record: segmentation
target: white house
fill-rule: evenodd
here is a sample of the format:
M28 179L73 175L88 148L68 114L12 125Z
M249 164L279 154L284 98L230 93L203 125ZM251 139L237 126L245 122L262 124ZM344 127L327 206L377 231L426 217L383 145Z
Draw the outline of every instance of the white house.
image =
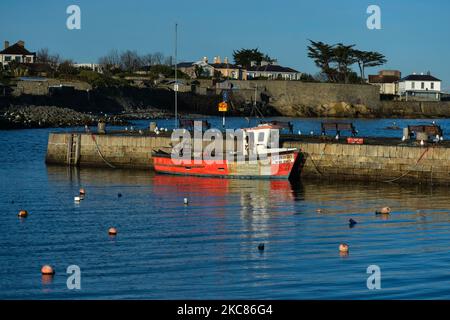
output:
M247 78L249 79L263 77L263 78L272 79L277 80L275 79L286 80L301 80L302 73L298 71L288 67L284 67L276 64L270 64L266 62L262 62L260 66L255 65L253 64L247 71Z
M25 47L24 41L19 41L13 45L10 46L8 41L4 41L4 49L0 53L0 63L4 66L8 65L11 61L15 61L19 63L34 63L36 59L36 53L28 51Z
M103 72L102 68L100 64L92 63L76 63L75 62L74 67L81 69L86 69L94 71L99 73L103 73Z
M419 75L414 73L414 74L408 76L403 78L399 82L399 94L401 98L407 101L415 100L426 101L439 101L441 97L441 81L433 76L429 73L425 75L423 73Z

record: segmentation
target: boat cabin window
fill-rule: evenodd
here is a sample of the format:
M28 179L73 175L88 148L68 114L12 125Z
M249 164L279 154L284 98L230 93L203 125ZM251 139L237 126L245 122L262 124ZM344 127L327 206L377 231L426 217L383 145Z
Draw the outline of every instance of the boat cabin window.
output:
M264 138L265 136L264 132L260 132L258 135L258 142L264 142Z

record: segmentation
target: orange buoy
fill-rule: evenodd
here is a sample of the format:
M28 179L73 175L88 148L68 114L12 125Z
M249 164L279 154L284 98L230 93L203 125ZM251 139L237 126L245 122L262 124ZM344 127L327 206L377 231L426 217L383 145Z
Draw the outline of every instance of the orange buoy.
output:
M387 215L391 213L391 208L389 207L382 207L380 211L376 211L376 215L377 214Z
M55 272L51 266L49 265L44 265L41 269L41 273L44 275L54 275L55 273Z
M80 188L79 193L81 195L85 195L85 193L86 193L84 188Z
M18 214L19 217L26 217L28 216L28 212L25 210L20 210Z
M108 234L111 235L115 235L113 236L117 235L117 229L113 227L111 227L110 229L109 227Z
M349 250L349 246L347 244L343 243L339 245L339 251L343 253L348 253Z

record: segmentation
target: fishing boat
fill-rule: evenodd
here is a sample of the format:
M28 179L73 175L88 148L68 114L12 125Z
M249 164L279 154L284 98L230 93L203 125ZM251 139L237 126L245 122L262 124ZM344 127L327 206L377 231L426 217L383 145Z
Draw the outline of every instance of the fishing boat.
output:
M237 144L243 147L239 152L235 151L225 152L213 159L204 157L193 152L182 160L173 160L174 150L169 151L161 149L152 151L154 170L159 173L194 176L202 176L228 178L248 178L283 179L294 178L298 176L300 172L302 159L301 155L296 148L283 148L273 147L271 136L279 137L279 132L280 128L276 125L270 124L261 124L255 127L242 129L243 134L238 138L243 140ZM180 150L175 151L176 155Z

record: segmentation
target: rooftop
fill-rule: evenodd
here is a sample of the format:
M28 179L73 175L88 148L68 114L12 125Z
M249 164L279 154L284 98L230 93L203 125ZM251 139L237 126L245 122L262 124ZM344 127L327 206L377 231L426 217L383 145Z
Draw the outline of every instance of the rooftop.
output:
M240 69L240 67L234 64L230 63L212 63L211 66L217 69Z
M411 74L413 75L409 75L401 79L400 81L441 81L441 80L436 78L436 77L429 75L423 75Z
M36 54L29 51L22 45L18 42L13 45L9 46L0 52L0 54L4 54L21 55L34 55Z
M259 66L253 66L248 69L248 71L270 72L281 72L294 73L298 73L300 72L296 70L288 67L284 67L279 65L275 65L267 64L269 65Z

